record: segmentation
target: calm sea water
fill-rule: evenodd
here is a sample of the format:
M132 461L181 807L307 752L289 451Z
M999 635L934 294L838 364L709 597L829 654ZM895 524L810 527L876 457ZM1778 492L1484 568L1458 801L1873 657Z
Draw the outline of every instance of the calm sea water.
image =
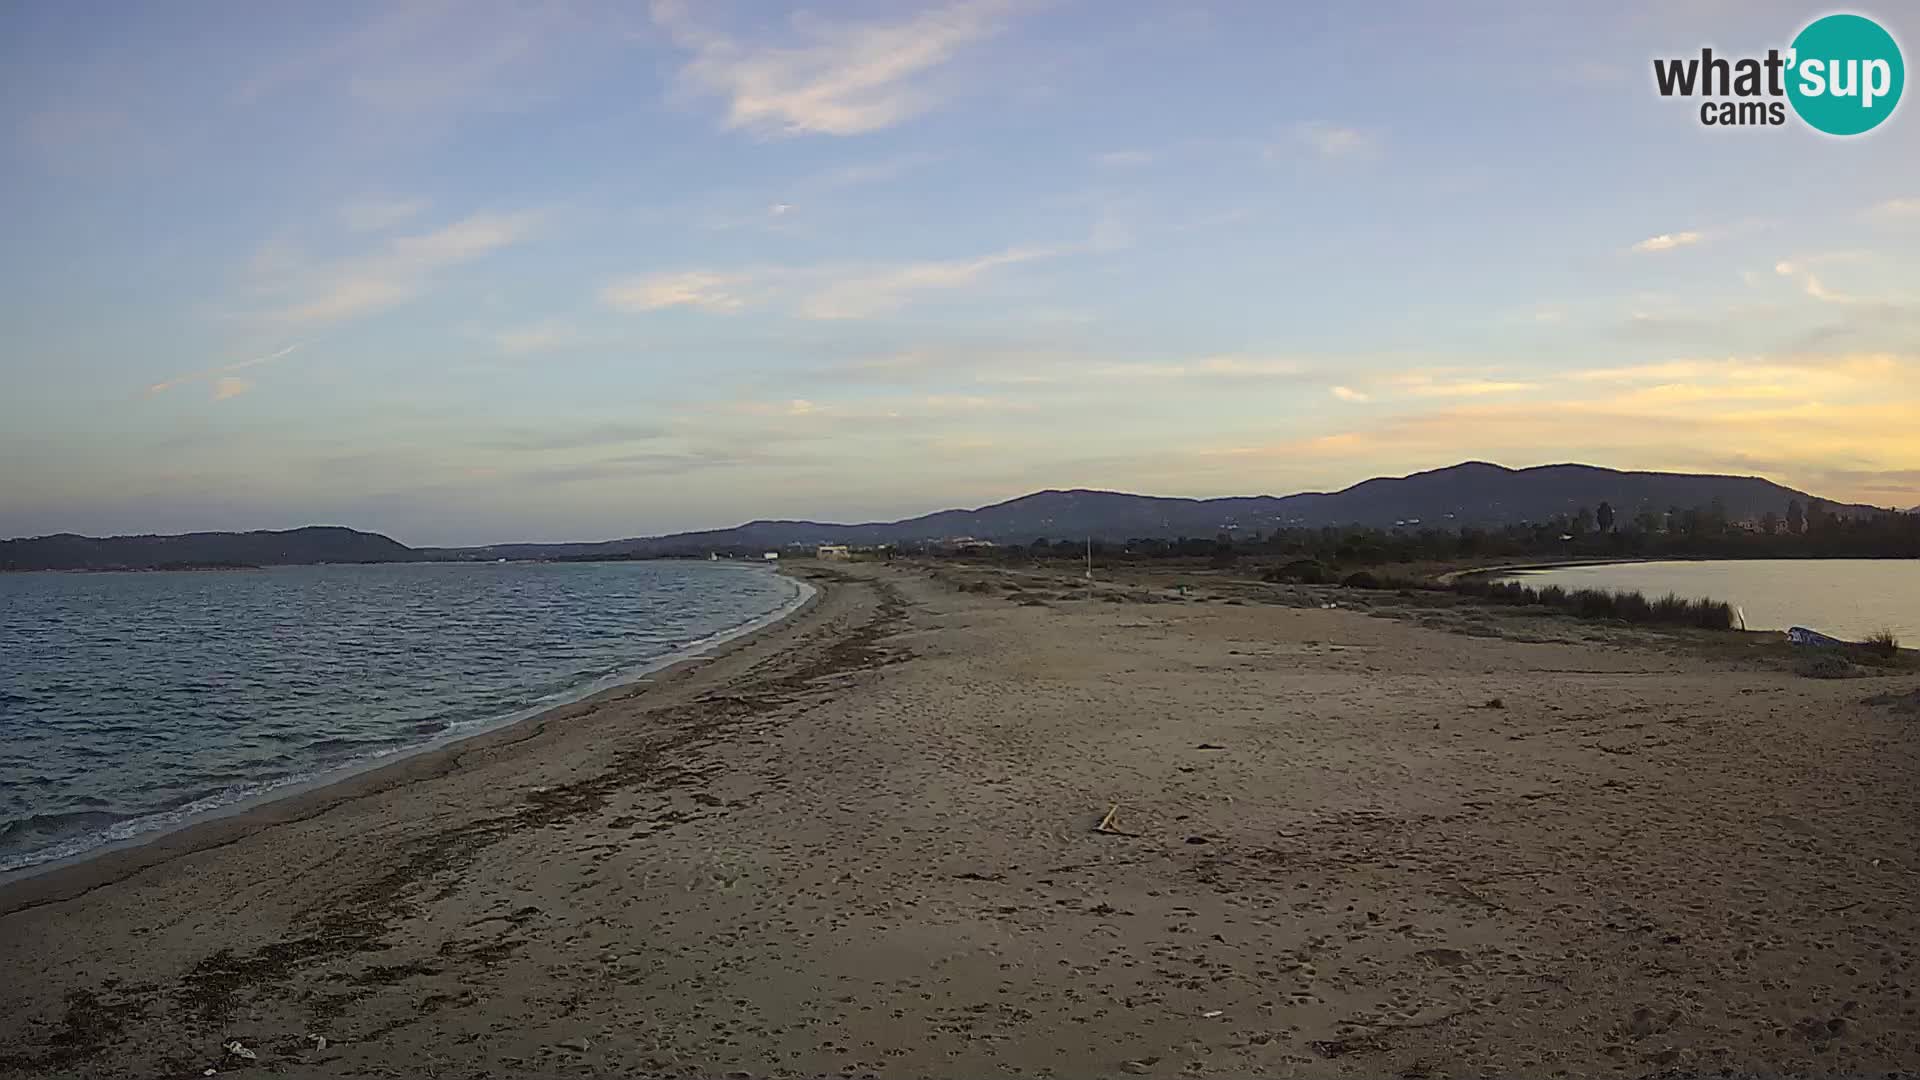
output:
M296 567L227 572L68 574L0 574L0 874L162 829L319 776L481 730L609 686L783 614L804 598L805 586L761 568L713 563L640 562L597 564L426 564Z
M1848 640L1858 640L1883 629L1893 629L1909 647L1920 643L1920 560L1748 560L1657 562L1576 567L1518 573L1504 577L1538 587L1555 583L1568 588L1597 588L1639 591L1652 598L1672 592L1683 597L1706 597L1739 605L1751 630L1781 630L1800 625Z

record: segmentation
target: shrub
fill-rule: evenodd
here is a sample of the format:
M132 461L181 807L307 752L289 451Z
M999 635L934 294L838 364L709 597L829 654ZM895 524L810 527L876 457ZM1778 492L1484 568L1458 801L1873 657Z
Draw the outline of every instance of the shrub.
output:
M1262 580L1268 582L1294 582L1308 584L1326 584L1332 576L1326 567L1315 559L1299 559L1276 568L1270 569L1262 574Z
M1380 588L1380 582L1371 574L1365 571L1360 571L1349 575L1341 582L1343 586L1349 588L1376 589Z
M1572 593L1569 599L1575 612L1584 618L1613 618L1615 611L1614 597L1612 593L1594 589L1581 589Z
M1863 644L1870 653L1885 657L1892 657L1897 656L1900 650L1899 639L1891 629L1884 629L1866 637Z
M1694 624L1704 629L1721 630L1730 630L1734 628L1735 617L1732 605L1704 598L1694 602L1693 609L1695 617Z
M1620 620L1636 623L1658 623L1726 630L1733 628L1735 617L1732 605L1707 599L1687 600L1671 594L1653 602L1639 592L1617 592L1588 588L1570 591L1558 585L1550 585L1537 590L1516 582L1500 582L1481 579L1460 579L1451 586L1453 591L1495 603L1520 605L1537 604L1566 611L1583 618Z
M1830 679L1850 677L1854 671L1853 665L1843 656L1831 649L1824 649L1799 659L1795 666L1795 672L1805 677Z
M1668 593L1653 604L1654 616L1655 621L1666 623L1677 623L1686 621L1688 603L1674 594Z
M1618 618L1635 623L1645 623L1653 621L1654 605L1642 594L1638 592L1619 593L1615 597L1615 614Z

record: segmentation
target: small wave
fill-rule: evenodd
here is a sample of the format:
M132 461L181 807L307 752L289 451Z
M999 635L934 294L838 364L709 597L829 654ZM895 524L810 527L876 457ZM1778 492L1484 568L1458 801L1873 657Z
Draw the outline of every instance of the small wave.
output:
M145 834L174 828L188 821L266 795L279 788L311 781L315 774L293 774L253 784L237 785L202 794L188 802L166 810L137 816L117 815L95 811L34 815L24 821L63 819L58 829L49 829L29 839L41 841L64 835L50 844L41 843L29 850L0 855L0 875L66 859L109 845L124 842ZM0 848L13 846L14 832L0 832Z
M341 736L318 739L301 745L298 749L303 752L319 752L368 750L403 744L409 741L405 736L396 734L384 736L352 737Z
M0 823L0 847L7 846L22 837L53 837L78 831L106 828L129 816L100 810L67 811L35 813Z
M161 811L128 815L95 810L29 815L0 825L0 876L80 856L100 848L167 831L245 803L264 801L287 788L340 777L411 751L425 749L506 725L558 705L619 685L773 623L794 612L815 590L794 582L775 608L698 638L641 650L644 654L626 665L578 670L572 684L498 703L478 716L434 719L387 717L389 735L358 737L332 735L288 748L307 768L301 772L287 754L274 755L268 770L279 774L252 780L247 775L228 772L203 774L185 802ZM167 738L158 732L128 732L127 743ZM200 679L186 685L189 693L218 689L219 683ZM92 747L72 746L67 753L108 756ZM206 782L236 781L215 791L207 789ZM249 722L238 715L219 717L226 724Z

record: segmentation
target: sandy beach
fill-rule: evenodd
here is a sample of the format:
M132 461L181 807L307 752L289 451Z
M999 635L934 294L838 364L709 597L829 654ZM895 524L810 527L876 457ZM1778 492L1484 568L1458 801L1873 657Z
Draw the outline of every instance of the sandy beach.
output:
M716 655L439 752L0 889L0 1075L183 1078L214 1069L316 1077L647 1076L1629 1076L1751 1070L1833 1074L1920 1069L1920 715L1868 698L1914 693L1915 676L1822 681L1613 633L1466 626L1277 602L1279 590L1096 586L889 566L801 567L822 592L805 611ZM256 1060L222 1054L238 1038Z

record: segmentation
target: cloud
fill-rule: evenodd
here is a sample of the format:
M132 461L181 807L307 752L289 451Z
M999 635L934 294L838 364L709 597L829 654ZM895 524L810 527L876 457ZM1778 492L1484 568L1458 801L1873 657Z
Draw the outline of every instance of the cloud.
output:
M1363 403L1371 401L1370 395L1343 385L1335 385L1330 388L1331 395L1341 400L1356 403Z
M1379 137L1363 130L1321 122L1301 124L1294 131L1295 139L1318 156L1325 159L1356 159L1374 156L1380 151L1381 143Z
M1730 460L1779 462L1767 471L1777 479L1829 478L1838 490L1821 485L1810 489L1838 497L1877 495L1871 501L1889 503L1891 494L1908 491L1920 442L1909 420L1920 403L1912 388L1915 357L1875 354L1674 361L1587 371L1541 389L1556 391L1524 401L1453 401L1438 409L1374 409L1348 414L1339 427L1276 442L1224 443L1185 450L1194 472L1231 468L1241 476L1253 461L1291 468L1297 462L1337 462L1368 472L1385 472L1463 458L1581 460L1600 455L1615 467L1717 472ZM1780 463L1781 448L1792 448L1792 464Z
M1656 235L1633 244L1629 250L1638 253L1647 253L1665 251L1696 244L1704 239L1703 234L1693 231L1684 231L1676 233Z
M1823 303L1847 305L1879 304L1892 308L1900 307L1898 303L1839 292L1830 288L1809 268L1808 263L1843 261L1847 260L1830 256L1826 258L1813 257L1800 261L1783 260L1776 263L1774 268L1777 275L1798 280L1804 293L1808 296Z
M214 380L213 385L213 396L216 401L230 399L248 392L254 384L249 380L225 375Z
M1907 359L1888 352L1831 355L1765 356L1678 359L1656 363L1595 368L1569 372L1564 378L1574 382L1636 383L1670 384L1715 382L1724 384L1797 382L1811 390L1816 385L1873 383L1897 377L1911 362Z
M928 152L911 152L871 162L834 168L802 184L803 188L824 191L830 191L871 184L890 182L942 159L944 155Z
M201 371L173 377L150 385L145 392L150 396L159 394L189 382L214 379L216 386L216 400L237 396L250 388L251 383L235 378L222 378L230 373L271 363L287 357L301 348L304 343L297 342L269 353ZM231 392L221 392L222 386L236 386Z
M1053 256L1058 252L1043 248L1017 248L969 259L918 262L867 272L858 272L811 291L801 299L797 312L804 317L823 320L856 319L895 310L906 305L914 294L934 290L954 289L972 284L993 269Z
M987 414L1016 414L1033 412L1037 406L1031 401L1001 396L970 394L913 394L862 398L840 403L829 403L806 398L733 401L711 408L707 412L772 420L798 420L806 423L833 422L833 431L843 431L847 422L892 425L948 417L960 417Z
M764 267L724 271L706 269L666 272L621 279L601 288L601 302L619 310L642 312L685 306L716 313L734 313L756 305L783 304L797 317L819 320L861 319L905 307L917 293L970 286L997 268L1054 256L1061 251L1048 248L1015 248L971 258L873 266Z
M1297 360L1233 354L1222 354L1184 362L1168 363L1134 363L1110 365L1097 369L1094 374L1108 378L1185 379L1243 379L1305 376L1310 372Z
M1108 151L1097 155L1094 160L1097 165L1107 168L1125 168L1141 166L1151 163L1155 156L1150 152L1139 150Z
M1920 197L1901 197L1883 201L1872 208L1870 214L1874 217L1900 219L1920 219Z
M601 290L601 300L610 307L630 311L652 311L682 306L720 313L736 312L747 306L747 300L738 290L752 281L751 274L687 271L635 277L612 283Z
M357 232L372 232L383 231L401 224L423 212L430 205L424 200L376 200L360 201L346 205L340 211L341 219L348 229Z
M1404 373L1390 378L1388 382L1414 396L1423 397L1473 397L1530 391L1538 388L1538 383L1489 379L1468 379L1456 380L1440 378L1424 373Z
M455 117L461 113L512 110L537 100L550 85L577 75L595 56L596 46L611 56L607 19L587 20L569 4L476 3L439 2L375 5L369 18L334 20L294 50L268 50L236 95L241 105L267 107L282 97L336 98L368 117L384 121L403 119L409 139L420 138L423 120Z
M484 448L518 452L542 452L628 444L659 439L669 432L663 424L648 421L606 423L576 427L562 427L556 430L530 430L511 433L481 444Z
M395 237L374 253L344 259L310 272L292 271L293 281L280 290L299 297L266 314L271 321L295 325L327 324L387 308L411 299L423 292L434 273L474 260L517 242L533 229L539 216L535 211L510 214L479 213L429 233Z
M502 331L494 335L494 341L502 352L517 355L562 349L581 344L586 339L576 328L560 322L547 321L541 323Z
M963 0L891 23L834 22L803 15L791 19L794 41L783 43L748 43L697 24L684 0L654 0L653 17L679 47L693 54L678 76L683 92L727 100L726 128L775 135L824 134L847 136L888 128L939 104L940 95L925 77L966 47L994 35L1011 4L1005 0Z

